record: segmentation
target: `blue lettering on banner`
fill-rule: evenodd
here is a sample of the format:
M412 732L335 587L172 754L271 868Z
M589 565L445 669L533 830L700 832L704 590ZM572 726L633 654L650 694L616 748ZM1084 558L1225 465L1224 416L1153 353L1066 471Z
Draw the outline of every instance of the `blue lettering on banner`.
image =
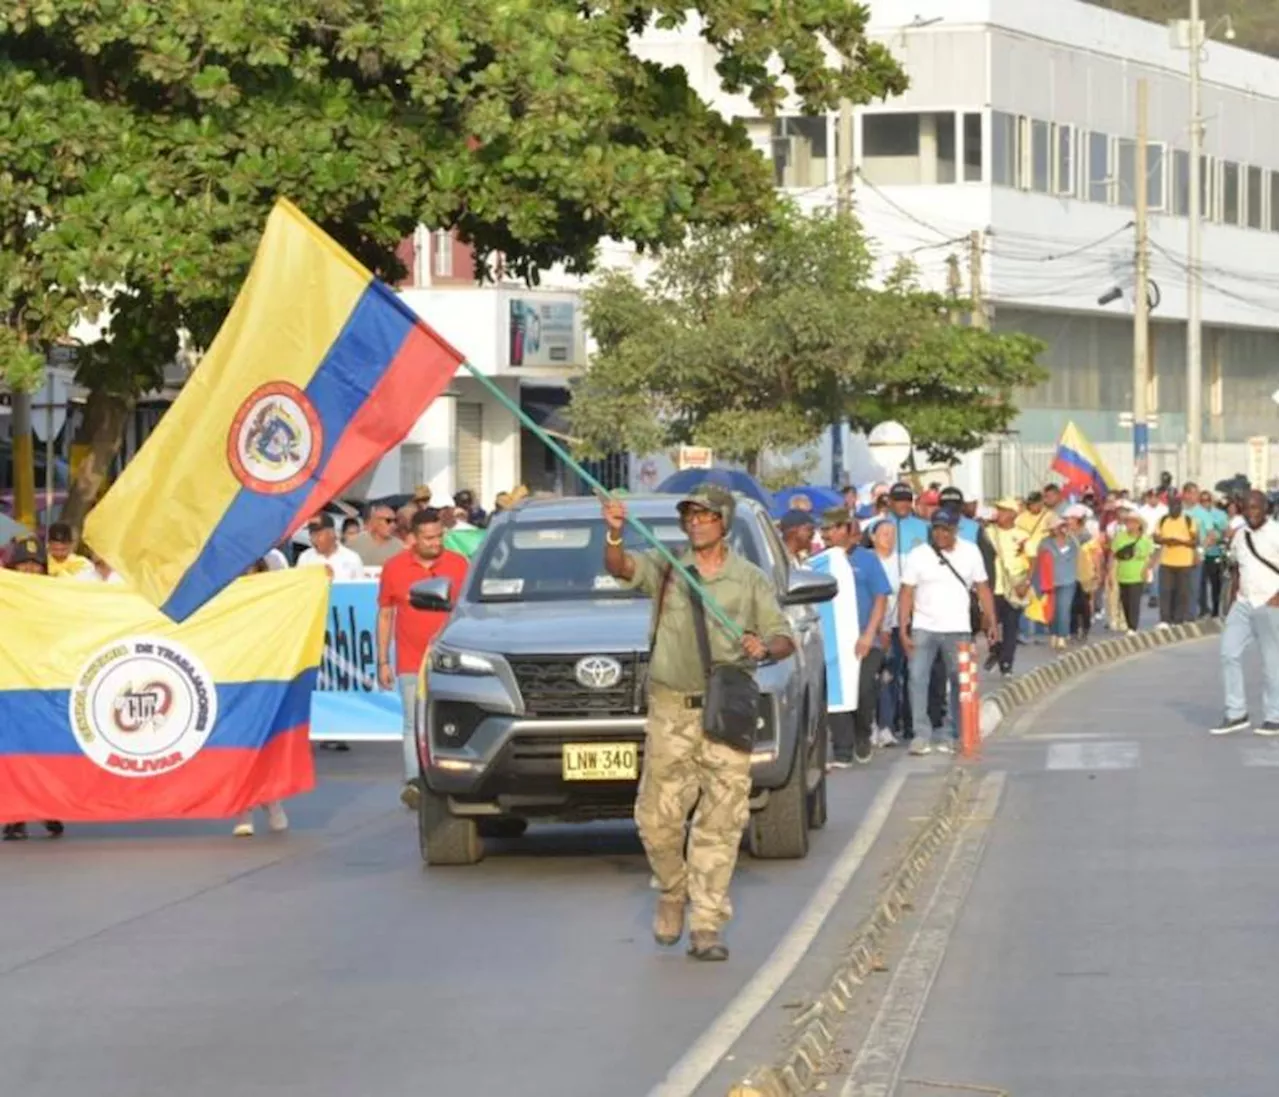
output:
M316 690L312 696L310 738L314 741L334 740L399 741L402 736L402 711L399 691L382 691L377 680L376 624L378 583L374 581L331 583L330 605L326 618L324 649Z

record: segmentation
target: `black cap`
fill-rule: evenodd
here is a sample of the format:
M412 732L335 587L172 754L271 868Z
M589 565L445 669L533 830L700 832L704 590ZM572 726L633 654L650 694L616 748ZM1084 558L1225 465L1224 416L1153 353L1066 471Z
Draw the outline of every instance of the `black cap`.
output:
M9 549L8 566L12 568L25 563L38 563L42 568L48 564L43 546L36 538L28 536L16 540Z
M48 540L51 542L65 544L73 544L75 540L73 532L69 523L59 521L51 524L48 531Z
M915 496L909 484L902 482L897 482L890 487L889 494L889 499L897 501L912 501Z
M779 524L783 532L808 526L812 527L818 525L812 512L795 509L790 509L782 517Z
M949 485L941 490L939 494L939 500L941 504L946 504L953 503L962 505L964 502L964 497L962 492L958 487Z
M1027 496L1025 501L1029 504L1039 503L1043 501L1043 495L1038 491L1032 491Z
M308 520L307 527L309 531L327 530L332 530L336 528L333 516L327 512L321 512Z
M954 512L947 508L939 508L933 515L931 519L931 525L936 526L940 526L955 527L958 523L958 517Z

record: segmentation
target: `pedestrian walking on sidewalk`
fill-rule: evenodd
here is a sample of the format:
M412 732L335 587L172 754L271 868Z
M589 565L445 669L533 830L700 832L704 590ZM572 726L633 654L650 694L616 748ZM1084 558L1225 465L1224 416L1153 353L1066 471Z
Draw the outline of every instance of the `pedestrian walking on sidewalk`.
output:
M709 668L732 666L748 668L766 658L786 659L795 647L789 623L765 574L731 549L727 540L735 510L733 495L718 486L704 483L679 502L676 508L689 545L681 560L743 632L738 639L710 615L697 592L656 553L630 554L624 547L625 504L615 499L602 503L606 528L604 568L628 589L640 589L654 600L644 764L636 799L635 818L659 894L653 927L656 941L673 946L682 937L687 906L690 918L690 957L713 962L729 956L719 931L733 914L728 893L749 811L751 751L708 735L704 727Z
M1030 598L1030 561L1027 554L1028 533L1015 524L1020 505L1016 499L1006 497L996 502L994 523L986 531L986 536L994 550L994 569L995 605L999 630L999 646L992 651L1003 677L1012 675L1017 650L1022 614Z
M1168 512L1156 525L1154 541L1160 547L1159 562L1159 594L1160 622L1162 626L1171 626L1189 621L1192 608L1192 593L1198 554L1198 535L1194 521L1183 512L1182 499L1175 494L1170 497Z
M1253 727L1256 734L1276 737L1280 718L1280 535L1276 519L1267 517L1267 500L1261 491L1251 491L1245 505L1246 526L1233 537L1228 551L1233 570L1227 601L1229 606L1221 639L1221 655L1225 709L1223 722L1211 729L1210 734L1223 735L1250 727L1243 664L1244 653L1253 642L1258 646L1264 681L1262 722Z
M1140 512L1135 508L1122 511L1124 529L1116 533L1112 540L1112 554L1119 595L1128 635L1134 635L1140 627L1143 593L1149 581L1151 559L1155 551L1154 543L1145 535L1145 522Z
M933 515L930 542L913 549L905 561L899 596L899 636L910 663L909 674L914 738L909 752L916 755L930 754L932 729L928 709L929 675L935 659L941 655L950 689L949 721L951 733L939 739L937 750L950 754L958 737L959 687L957 672L959 643L972 641L971 594L977 594L984 631L991 646L996 643L994 606L981 553L974 543L957 540L955 515L944 508Z
M1079 544L1069 533L1065 519L1054 514L1047 522L1049 534L1040 544L1035 572L1038 582L1038 594L1051 594L1052 616L1050 620L1051 646L1056 649L1065 649L1070 631L1073 604L1078 577Z

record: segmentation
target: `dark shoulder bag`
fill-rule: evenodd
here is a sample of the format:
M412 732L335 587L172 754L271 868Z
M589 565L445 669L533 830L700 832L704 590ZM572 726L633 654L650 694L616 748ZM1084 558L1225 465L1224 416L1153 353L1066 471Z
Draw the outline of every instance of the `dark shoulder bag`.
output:
M1242 531L1243 533L1246 546L1254 557L1265 566L1274 572L1280 573L1280 567L1261 554L1256 548L1250 535L1250 531L1247 528Z
M700 657L706 676L706 687L703 700L702 727L707 738L743 752L750 752L754 745L759 706L759 688L752 671L742 665L728 664L715 665L712 660L705 607L700 592L691 586L689 590L692 606L695 631Z

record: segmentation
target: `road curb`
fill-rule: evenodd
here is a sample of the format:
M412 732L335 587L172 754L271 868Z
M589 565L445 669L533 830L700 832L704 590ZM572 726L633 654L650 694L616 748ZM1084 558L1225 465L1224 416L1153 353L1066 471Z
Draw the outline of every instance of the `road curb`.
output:
M834 1031L860 983L879 966L878 944L908 908L910 894L936 852L957 825L971 781L970 770L956 765L950 772L937 804L914 838L876 900L873 910L860 924L824 991L794 1019L785 1050L773 1064L757 1067L729 1090L728 1097L801 1097L812 1090L837 1038ZM1221 633L1222 623L1215 618L1131 635L1118 635L1073 651L1010 682L982 700L980 718L982 737L992 734L1008 715L1083 673L1133 655Z
M936 852L958 824L972 779L969 770L958 766L951 768L935 807L908 847L876 899L873 910L859 926L823 992L795 1018L787 1050L773 1065L758 1067L730 1089L728 1097L794 1097L809 1092L833 1047L839 1019L847 1010L857 988L871 972L882 969L878 947L885 934L910 908L909 896Z

